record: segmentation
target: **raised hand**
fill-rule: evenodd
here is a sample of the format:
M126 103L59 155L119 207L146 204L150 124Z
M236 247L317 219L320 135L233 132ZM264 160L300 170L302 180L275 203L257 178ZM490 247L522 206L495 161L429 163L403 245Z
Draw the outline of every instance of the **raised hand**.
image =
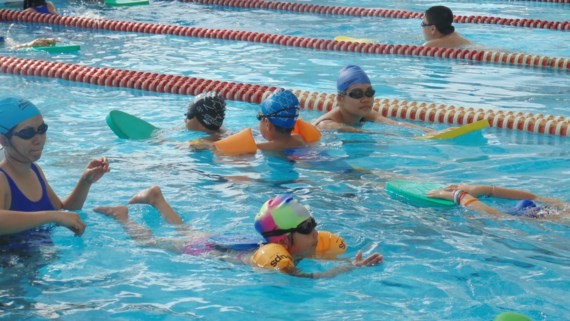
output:
M82 180L90 184L94 183L100 179L104 174L110 171L109 163L106 157L102 157L102 158L90 161L87 167L82 176Z
M380 253L376 253L368 257L363 259L363 256L362 251L358 251L353 261L352 262L354 266L362 267L363 266L374 266L379 264L383 262L383 257Z

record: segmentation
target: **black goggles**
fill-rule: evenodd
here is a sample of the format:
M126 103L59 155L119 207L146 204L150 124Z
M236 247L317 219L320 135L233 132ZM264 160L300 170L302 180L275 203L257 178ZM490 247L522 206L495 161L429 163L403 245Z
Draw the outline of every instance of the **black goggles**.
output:
M31 139L37 135L42 135L46 133L48 129L48 125L47 124L43 123L36 129L35 129L31 127L23 129L17 132L12 133L10 136L16 136L22 139L27 140Z
M310 217L310 218L302 222L295 228L283 230L277 230L269 231L262 233L263 238L264 237L269 237L282 235L294 232L298 232L298 233L306 235L311 234L316 227L317 223L313 217Z
M339 92L340 95L346 95L354 99L360 99L364 97L365 96L369 98L370 98L374 97L375 93L375 91L371 86L364 91L363 89L355 89L349 92L343 91L344 92Z
M297 107L288 107L290 108L285 108L266 115L265 115L261 112L258 113L256 117L260 121L264 118L270 118L274 117L285 118L295 118L298 116L296 112L295 115L279 115L280 112L291 110L296 110L299 108Z
M435 24L427 23L426 23L422 21L421 23L421 27L423 28L428 26L432 26Z

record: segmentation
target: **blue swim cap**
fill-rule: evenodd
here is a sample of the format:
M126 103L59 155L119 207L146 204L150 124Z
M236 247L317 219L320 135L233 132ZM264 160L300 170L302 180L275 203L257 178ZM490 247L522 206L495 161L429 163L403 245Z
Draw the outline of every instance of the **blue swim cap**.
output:
M41 114L37 107L29 101L21 97L10 95L0 96L0 134L5 134L20 123L28 119Z
M526 215L527 210L531 208L536 208L537 206L533 201L529 200L520 200L514 207L503 210L504 213L511 215L518 216L522 216Z
M285 128L293 128L299 115L300 104L298 99L290 90L279 89L261 103L261 113L273 124Z
M341 70L338 77L337 82L337 89L339 92L343 92L347 90L351 86L357 84L372 84L366 73L359 66L353 65L348 65Z

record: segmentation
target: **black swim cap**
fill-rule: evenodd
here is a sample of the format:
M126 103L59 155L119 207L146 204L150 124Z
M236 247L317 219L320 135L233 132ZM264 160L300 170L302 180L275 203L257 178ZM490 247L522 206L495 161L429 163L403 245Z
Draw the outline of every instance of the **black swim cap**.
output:
M453 33L456 29L452 26L453 20L453 15L452 11L448 7L442 6L431 6L425 13L426 19L429 24L433 24L442 34L447 35Z
M223 96L213 91L208 91L210 92L203 93L195 97L195 98L188 108L187 118L190 119L194 117L208 130L216 131L219 130L223 123L225 116L225 107L226 105Z

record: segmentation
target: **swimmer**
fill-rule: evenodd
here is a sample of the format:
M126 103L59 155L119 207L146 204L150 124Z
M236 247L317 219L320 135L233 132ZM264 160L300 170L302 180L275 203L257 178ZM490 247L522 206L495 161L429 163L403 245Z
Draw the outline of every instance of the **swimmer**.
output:
M273 270L299 277L312 278L332 277L359 267L372 266L382 263L383 257L377 253L365 258L360 250L352 260L336 258L347 250L342 238L331 233L316 230L317 223L306 208L300 204L290 195L278 196L266 202L255 217L255 228L262 238L254 240L252 246L232 245L216 241L217 237L209 233L197 231L186 225L165 199L159 186L154 186L136 194L128 204L149 204L156 208L167 223L177 226L183 237L175 239L155 238L151 230L131 220L126 206L96 207L94 211L111 217L121 224L129 235L141 245L160 248L171 251L190 255L215 257L235 263L247 264L256 267ZM297 268L297 263L305 258L333 260L343 262L328 271L309 273Z
M337 87L338 93L335 108L313 121L314 125L323 130L337 130L349 132L367 132L360 128L365 122L379 122L394 126L404 127L421 130L425 132L432 132L432 129L404 122L398 122L383 116L372 108L374 101L375 91L369 78L361 67L354 65L348 65L341 70L337 81Z
M24 0L23 5L23 7L24 11L29 12L35 12L39 13L48 14L58 15L56 8L52 2L44 0Z
M424 37L427 41L422 45L426 47L449 48L460 48L472 45L472 42L468 40L455 31L455 27L452 26L453 20L453 13L448 7L442 6L434 6L426 10L424 17L421 23Z
M55 38L41 38L25 43L20 44L16 44L9 40L4 38L5 37L0 37L0 45L6 43L9 45L10 49L20 49L34 47L44 47L53 46L59 41Z
M543 219L557 219L570 216L570 204L557 199L539 196L526 191L495 186L460 184L452 184L441 190L435 190L429 191L426 195L430 197L450 200L459 205L484 213L502 217L515 216L529 217ZM477 198L481 196L493 197L505 199L520 200L515 207L507 209L499 210L484 203Z
M215 141L219 140L226 131L223 126L223 122L225 117L226 104L224 98L218 92L210 91L197 95L189 106L187 111L185 114L185 129L193 131L200 131L211 135L207 138L197 139L189 142L190 146L197 149L204 149L210 147Z
M297 98L290 90L278 89L275 92L261 103L261 110L256 117L259 121L259 129L262 135L267 141L261 143L257 143L257 148L266 151L281 152L288 149L302 147L308 145L300 135L293 135L292 132L299 115L300 104Z
M38 108L29 101L17 96L1 96L0 101L0 142L4 152L4 158L0 163L0 250L17 244L25 245L40 238L49 242L49 231L46 231L45 224L55 224L63 226L71 230L78 236L82 235L86 226L77 213L59 211L64 210L76 211L82 208L92 184L98 181L105 173L109 172L109 163L105 157L90 161L71 194L62 201L56 194L48 183L40 166L36 163L41 157L46 139L48 126Z

